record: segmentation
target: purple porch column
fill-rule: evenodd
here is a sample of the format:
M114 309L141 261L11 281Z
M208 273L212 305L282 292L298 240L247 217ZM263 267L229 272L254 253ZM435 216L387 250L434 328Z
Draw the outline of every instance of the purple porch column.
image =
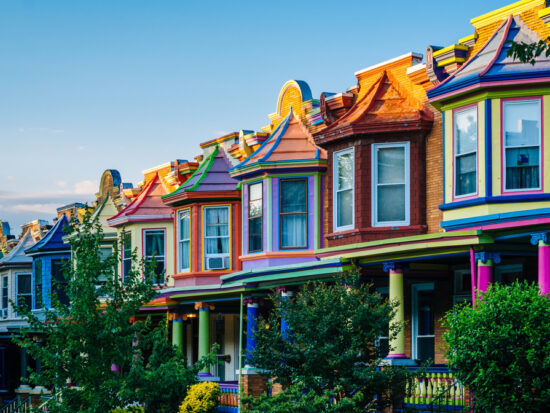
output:
M256 346L256 340L254 334L257 328L257 323L256 325L259 309L259 304L257 300L250 298L243 300L247 306L247 327L246 350L246 367L251 367L251 358Z
M547 232L542 232L538 233L531 234L531 244L538 245L538 280L540 292L541 295L546 295L550 290L550 245Z
M477 284L477 288L479 292L486 292L489 286L493 281L493 272L494 264L500 263L500 255L496 253L483 251L475 254L475 257L477 261L478 277Z

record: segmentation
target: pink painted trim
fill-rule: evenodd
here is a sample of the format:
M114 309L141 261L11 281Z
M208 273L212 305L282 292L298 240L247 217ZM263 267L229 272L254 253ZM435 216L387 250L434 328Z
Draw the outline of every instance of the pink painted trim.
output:
M501 151L501 195L530 194L540 193L544 192L544 138L543 134L544 128L544 122L543 101L542 96L530 96L526 97L502 98L500 104L500 119L501 143L500 147ZM532 100L540 100L541 120L541 126L539 143L540 147L539 154L540 180L540 189L536 190L520 191L505 190L505 183L504 154L505 150L504 143L503 108L505 102L512 101L523 101Z
M476 271L476 266L475 253L473 249L474 248L470 248L470 259L471 281L471 285L472 301L472 305L475 306L476 290L476 280L477 276Z
M452 201L461 201L465 200L474 199L478 197L479 191L479 169L480 165L479 154L479 127L480 129L479 120L479 112L478 103L475 103L453 109L452 112L452 170ZM472 107L476 108L477 137L476 138L477 145L476 152L476 190L475 194L460 196L455 196L456 190L455 186L456 184L456 167L455 162L456 156L455 133L455 113L463 111Z
M514 221L498 224L482 225L463 228L458 229L449 231L449 232L454 231L480 230L501 229L515 227L533 225L542 224L546 224L550 223L550 218L537 218L535 219L526 220L518 221Z
M550 291L550 246L539 245L538 250L538 280L540 292L541 295L547 295Z
M513 17L512 15L509 15L503 24L507 24L505 29L504 34L498 47L495 53L493 58L483 71L478 75L480 77L487 73L491 68L499 56L501 52L503 46L507 39L507 38ZM493 38L501 27L502 29L502 24L494 33Z
M540 78L535 78L515 80L508 80L478 83L459 90L461 94L475 89L479 89L483 87L501 86L508 85L531 84L550 82L550 77L544 77ZM453 97L457 95L457 91L453 91L430 99L429 98L429 102L435 102L444 99L448 97Z
M407 359L408 357L403 353L390 353L384 358L389 359Z

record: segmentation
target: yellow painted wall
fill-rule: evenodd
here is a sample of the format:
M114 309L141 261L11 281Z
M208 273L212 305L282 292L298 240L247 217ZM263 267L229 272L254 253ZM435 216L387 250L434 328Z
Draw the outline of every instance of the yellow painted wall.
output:
M130 224L124 227L118 228L118 235L119 239L123 228L125 232L131 232L131 242L132 250L137 249L138 258L143 256L143 250L142 246L143 244L142 235L144 229L166 229L166 246L165 244L166 254L165 261L166 275L169 276L167 286L174 286L174 281L171 277L174 273L174 264L175 260L174 253L174 238L173 221L165 221L163 222L147 222Z

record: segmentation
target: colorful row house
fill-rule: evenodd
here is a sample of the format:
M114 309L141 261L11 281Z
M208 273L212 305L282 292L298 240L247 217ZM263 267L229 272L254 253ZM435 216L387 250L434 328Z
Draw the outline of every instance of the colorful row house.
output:
M418 394L408 402L423 405L443 378L455 386L452 395L457 405L465 402L464 393L448 371L443 350L441 317L458 302L475 300L475 288L484 291L491 282L507 283L519 278L539 282L543 294L550 290L550 172L543 167L550 154L546 120L550 115L550 60L541 56L533 65L519 63L506 56L510 41L533 43L550 35L550 9L543 0L523 0L471 20L475 32L446 47L427 46L426 55L411 52L356 72L357 85L341 93L324 92L315 100L306 81L290 80L283 85L269 124L259 132L240 130L203 143L195 162L177 160L145 171L142 185L125 187L113 170L105 171L94 212L104 230L106 255L116 238L122 242L120 278L127 276L133 252L145 260L156 259L158 297L141 310L170 322L172 343L184 351L190 364L207 353L215 342L219 345L218 364L200 374L202 379L222 382L224 411L234 411L239 385L253 396L265 391L265 380L246 360L254 348L255 319L270 312L268 295L275 292L289 298L308 280L332 280L354 267L377 291L400 304L395 318L406 327L392 342L381 336L378 344L388 352L384 363L415 367L430 360L433 374L418 384ZM62 217L40 242L25 250L32 259L32 307L38 310L37 291L50 291L56 257L70 254L60 232L67 219ZM47 293L41 304L48 305Z

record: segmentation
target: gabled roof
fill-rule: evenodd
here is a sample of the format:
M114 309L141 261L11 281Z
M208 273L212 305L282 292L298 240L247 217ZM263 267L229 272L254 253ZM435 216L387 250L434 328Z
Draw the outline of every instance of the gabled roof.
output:
M550 78L550 59L542 55L537 58L535 64L522 63L507 56L507 52L510 47L509 41L529 43L537 42L541 38L521 21L520 17L510 15L493 33L483 47L464 64L458 71L434 88L428 91L428 96L431 101L439 100L447 95L453 95L463 91L478 87L491 82L512 83L521 79L530 79L534 82L548 80L542 78Z
M330 122L331 117L328 113L326 117L330 123L316 138L317 143L323 143L356 134L379 133L421 129L429 129L433 121L433 114L417 99L413 95L410 91L399 83L391 71L384 69L363 96L359 98L351 108L340 117Z
M25 253L31 255L38 254L43 252L64 251L69 251L71 246L63 241L65 234L64 228L69 225L69 219L64 215L62 215L55 224L45 235L42 239L32 246L24 251Z
M228 172L231 167L231 163L223 149L217 145L214 149L202 162L199 167L189 179L173 192L162 197L168 198L186 193L221 192L226 191L235 191L237 186L238 182L230 176Z
M312 136L307 129L291 110L289 114L271 135L262 144L258 149L242 162L231 169L230 172L233 177L252 170L270 169L279 167L294 168L317 166L321 164L326 167L327 154L325 150L318 147L315 143Z
M29 265L29 267L32 263L32 257L25 254L25 250L26 250L33 246L35 243L30 230L27 230L19 241L17 245L5 256L0 260L0 267L2 268L14 266Z
M161 198L167 191L163 183L157 173L147 184L136 198L128 205L116 215L106 221L111 226L118 226L133 222L168 220L172 219L172 210L162 202Z

